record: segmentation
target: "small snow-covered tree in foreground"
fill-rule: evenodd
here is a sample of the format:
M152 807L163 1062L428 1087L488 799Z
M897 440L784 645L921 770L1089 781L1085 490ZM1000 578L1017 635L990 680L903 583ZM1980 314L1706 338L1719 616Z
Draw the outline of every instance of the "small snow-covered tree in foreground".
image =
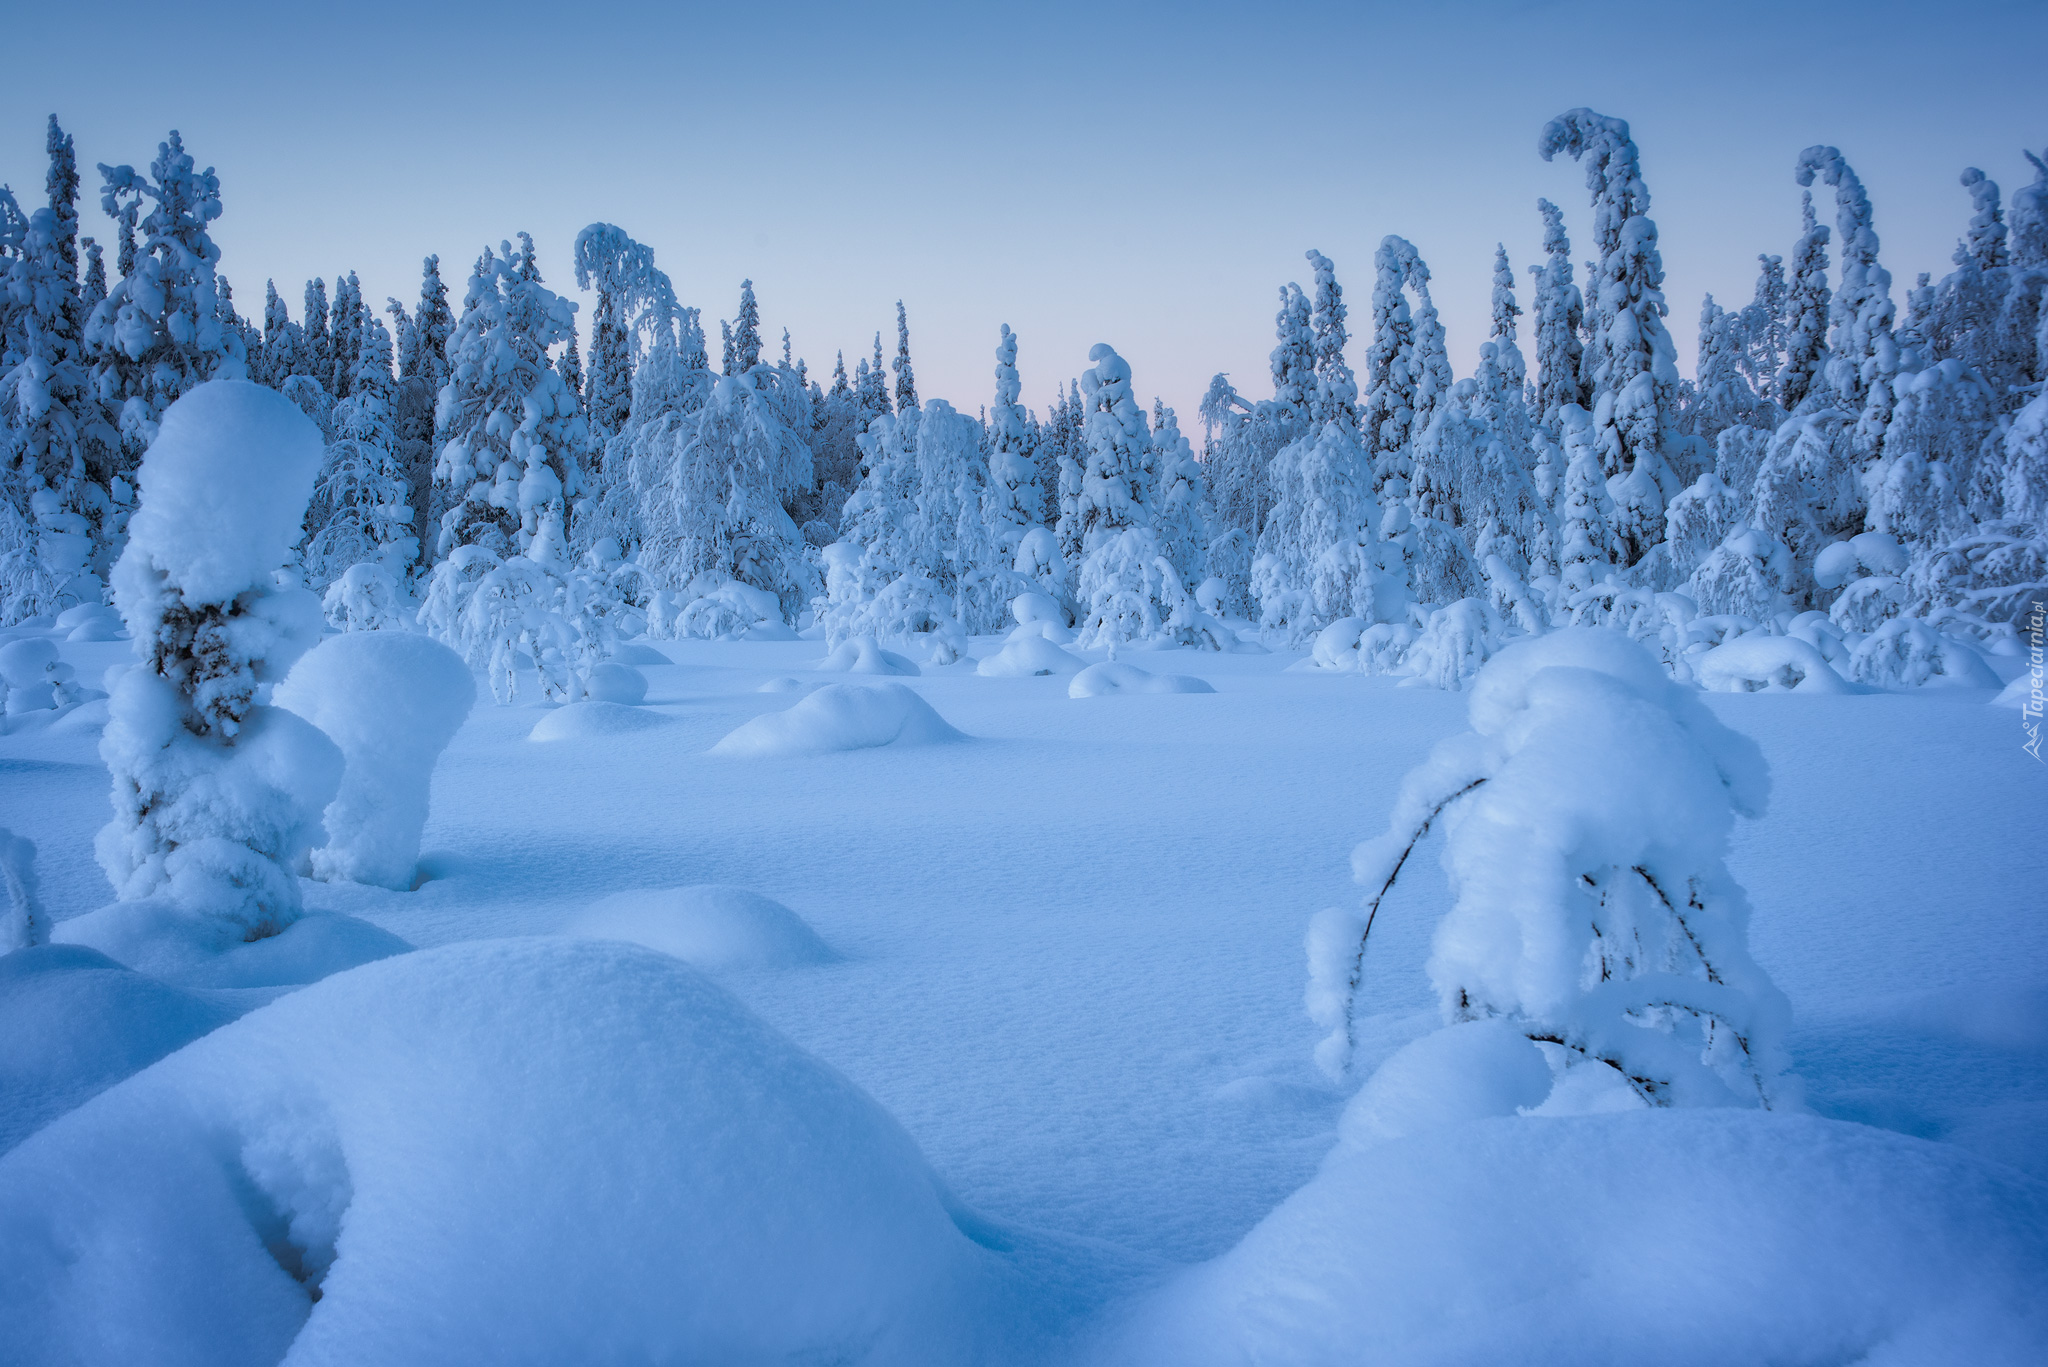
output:
M257 701L261 687L278 680L320 634L320 601L283 575L321 461L322 442L309 420L275 391L244 381L214 381L190 390L166 411L139 473L140 502L113 577L115 598L141 661L116 683L100 750L113 776L114 819L98 835L96 854L123 903L152 899L197 937L218 947L275 934L300 914L297 865L318 837L320 816L341 780L341 757L331 741L306 721Z
M1385 835L1358 847L1353 870L1370 893L1362 911L1324 911L1311 929L1309 1009L1328 1033L1317 1059L1335 1077L1350 1070L1368 978L1370 933L1417 846L1441 821L1453 906L1437 930L1428 969L1446 1028L1492 1019L1543 1046L1559 1083L1585 1102L1605 1092L1653 1106L1778 1105L1793 1097L1781 1045L1789 1007L1748 951L1748 902L1724 863L1734 816L1760 816L1768 793L1768 774L1755 744L1726 728L1648 654L1617 632L1568 628L1504 650L1486 665L1471 691L1470 732L1445 740L1404 782Z

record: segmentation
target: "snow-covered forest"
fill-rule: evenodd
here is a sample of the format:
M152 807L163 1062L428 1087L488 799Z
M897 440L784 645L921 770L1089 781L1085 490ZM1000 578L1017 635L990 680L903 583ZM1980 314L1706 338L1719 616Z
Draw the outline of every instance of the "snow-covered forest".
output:
M755 290L685 303L649 245L598 221L556 262L516 231L463 267L426 255L417 299L369 300L354 272L235 291L210 228L234 203L175 131L148 163L87 170L53 115L44 190L0 197L0 1362L2033 1362L2048 1334L2048 1005L2038 762L2048 578L2048 150L2016 189L1959 166L1953 269L1894 282L1865 185L1836 146L1809 146L1784 168L1797 237L1758 244L1752 297L1698 302L1695 373L1680 374L1650 189L1626 121L1578 107L1529 132L1560 189L1537 203L1543 259L1492 258L1491 330L1474 355L1452 356L1421 251L1390 233L1367 264L1308 250L1277 292L1269 392L1216 375L1195 413L1175 413L1114 347L1050 356L994 318L982 393L921 394L907 310L831 357L799 355Z

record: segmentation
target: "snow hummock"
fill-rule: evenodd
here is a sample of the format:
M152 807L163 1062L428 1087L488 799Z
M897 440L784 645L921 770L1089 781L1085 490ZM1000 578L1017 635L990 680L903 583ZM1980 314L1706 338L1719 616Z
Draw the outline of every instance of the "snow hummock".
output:
M591 939L627 941L667 954L708 971L735 968L769 968L828 962L836 957L819 936L788 906L744 889L719 885L627 891L607 896L584 911L566 929L568 934Z
M669 719L662 714L619 702L596 700L585 700L567 704L553 710L536 723L529 734L529 739L536 741L558 741L576 739L601 739L663 726Z
M327 840L309 856L313 876L326 881L353 881L404 891L412 886L428 809L431 775L437 759L472 710L476 695L475 681L461 657L425 635L398 631L355 631L329 637L301 659L274 691L275 704L320 728L341 750L345 765L339 790L323 815Z
M665 654L650 645L638 641L621 643L615 648L610 662L637 668L652 666L666 666L673 663Z
M982 677L1023 677L1076 674L1086 666L1083 660L1058 646L1041 634L1031 634L1021 627L1006 640L1001 650L978 661L975 672Z
M1360 1141L1394 1138L1540 1106L1552 1090L1552 1071L1540 1049L1520 1032L1500 1020L1473 1020L1439 1030L1410 1043L1381 1064L1345 1109L1339 1133Z
M1031 1330L1015 1302L1010 1259L975 1240L982 1226L956 1206L897 1123L837 1072L797 1049L688 964L632 945L553 939L473 942L400 957L286 996L226 1026L72 1112L0 1160L0 1246L10 1251L0 1290L0 1342L36 1346L43 1360L91 1364L328 1362L963 1361Z
M1215 693L1214 687L1202 679L1180 675L1155 675L1131 665L1111 661L1091 665L1077 673L1069 683L1068 696L1077 699L1122 694Z
M832 650L813 667L820 672L843 672L880 675L919 676L921 671L917 663L904 656L882 648L873 636L860 636L847 641Z
M2048 1306L2038 1294L2048 1267L2048 1188L1955 1149L1863 1126L1805 1116L1719 1109L1562 1118L1492 1118L1377 1143L1340 1143L1317 1175L1225 1255L1171 1281L1129 1314L1094 1361L1190 1366L1268 1362L1314 1367L1370 1361L1394 1365L1498 1362L1711 1365L1740 1362L2032 1362L2048 1329Z
M787 709L757 717L734 730L711 748L713 754L748 757L855 750L885 746L937 743L966 739L913 690L902 684L863 685L836 684L820 687Z
M342 914L304 913L278 933L247 941L224 941L217 922L181 914L161 899L114 903L54 926L51 943L87 946L124 965L184 987L250 988L304 985L356 966L411 951L409 942L366 921Z
M598 663L592 667L584 682L585 694L589 699L630 706L640 704L645 700L648 684L646 677L638 668L612 660Z

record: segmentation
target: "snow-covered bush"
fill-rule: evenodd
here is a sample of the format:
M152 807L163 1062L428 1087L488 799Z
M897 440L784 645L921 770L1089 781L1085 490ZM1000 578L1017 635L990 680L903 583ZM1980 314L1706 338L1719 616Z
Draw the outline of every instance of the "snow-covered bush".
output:
M1734 815L1761 813L1769 783L1755 744L1721 726L1690 691L1672 682L1654 658L1616 632L1565 629L1512 646L1490 661L1474 685L1469 708L1472 731L1445 741L1405 780L1386 834L1358 848L1353 870L1371 893L1362 912L1323 912L1310 932L1310 1010L1329 1032L1316 1057L1335 1076L1350 1069L1372 922L1416 846L1441 818L1447 832L1443 861L1456 902L1438 929L1428 967L1445 1025L1498 1018L1549 1049L1553 1070L1649 1105L1773 1105L1789 1095L1781 1075L1786 1003L1748 953L1746 900L1723 862Z
M1403 682L1449 690L1459 690L1505 642L1505 628L1486 600L1467 597L1430 612L1404 654L1400 672L1407 676Z
M112 574L115 597L142 663L120 676L100 750L113 776L114 818L96 840L98 858L122 902L160 897L209 941L224 945L274 934L296 919L301 905L296 869L318 836L320 816L339 784L343 760L332 742L301 718L262 703L263 694L319 636L320 601L283 577L322 454L318 432L287 399L247 381L213 381L192 389L167 409L139 472L140 504L129 524L129 542Z
M61 660L55 645L46 637L33 636L9 642L0 648L0 710L10 717L31 713L62 710L87 696L75 681L73 668Z
M351 566L328 585L322 600L323 611L328 625L344 631L374 631L395 629L403 626L404 610L397 583L390 570L380 562L368 561Z
M1840 693L1850 691L1816 646L1798 637L1750 633L1719 644L1699 656L1692 668L1702 689L1719 692L1769 692Z
M302 658L275 691L275 704L315 725L339 747L344 761L340 788L324 812L325 843L310 852L310 872L322 881L354 881L403 891L413 886L434 764L475 703L475 682L465 662L446 647L416 632L376 631L331 636Z
M517 696L520 673L533 669L544 698L570 702L581 694L583 677L615 649L621 604L615 584L605 575L579 566L564 573L522 555L501 559L483 545L460 546L436 566L417 617L428 633L455 650L474 669L485 671L498 702L509 703Z
M781 605L773 593L733 580L728 580L690 599L677 610L667 633L679 638L736 639L766 627L784 628Z
M1848 663L1848 676L1859 683L1881 688L1913 688L1933 684L1996 689L2002 684L1973 648L1914 619L1898 618L1885 622L1852 648Z

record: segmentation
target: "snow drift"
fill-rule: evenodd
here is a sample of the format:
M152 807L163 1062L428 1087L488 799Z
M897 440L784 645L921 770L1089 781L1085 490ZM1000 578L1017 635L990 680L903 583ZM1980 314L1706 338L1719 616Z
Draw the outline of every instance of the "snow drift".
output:
M605 897L578 916L566 929L569 934L586 938L629 942L664 953L708 971L736 968L774 968L828 962L837 957L805 922L786 905L744 889L717 885L628 891Z
M1018 1326L999 1258L964 1234L949 1199L907 1136L858 1088L793 1046L688 965L630 945L552 939L472 943L410 955L335 978L253 1012L79 1108L0 1160L0 1244L11 1251L0 1293L0 1338L18 1363L310 1363L758 1361L961 1361L983 1354L988 1338Z
M939 743L966 739L913 690L902 684L872 686L837 684L820 687L784 711L758 716L736 729L711 748L713 754L748 757L855 750L885 746Z
M1214 693L1215 689L1204 680L1190 676L1174 675L1155 675L1131 665L1115 662L1105 662L1091 665L1077 673L1069 683L1068 695L1075 699L1124 694Z

